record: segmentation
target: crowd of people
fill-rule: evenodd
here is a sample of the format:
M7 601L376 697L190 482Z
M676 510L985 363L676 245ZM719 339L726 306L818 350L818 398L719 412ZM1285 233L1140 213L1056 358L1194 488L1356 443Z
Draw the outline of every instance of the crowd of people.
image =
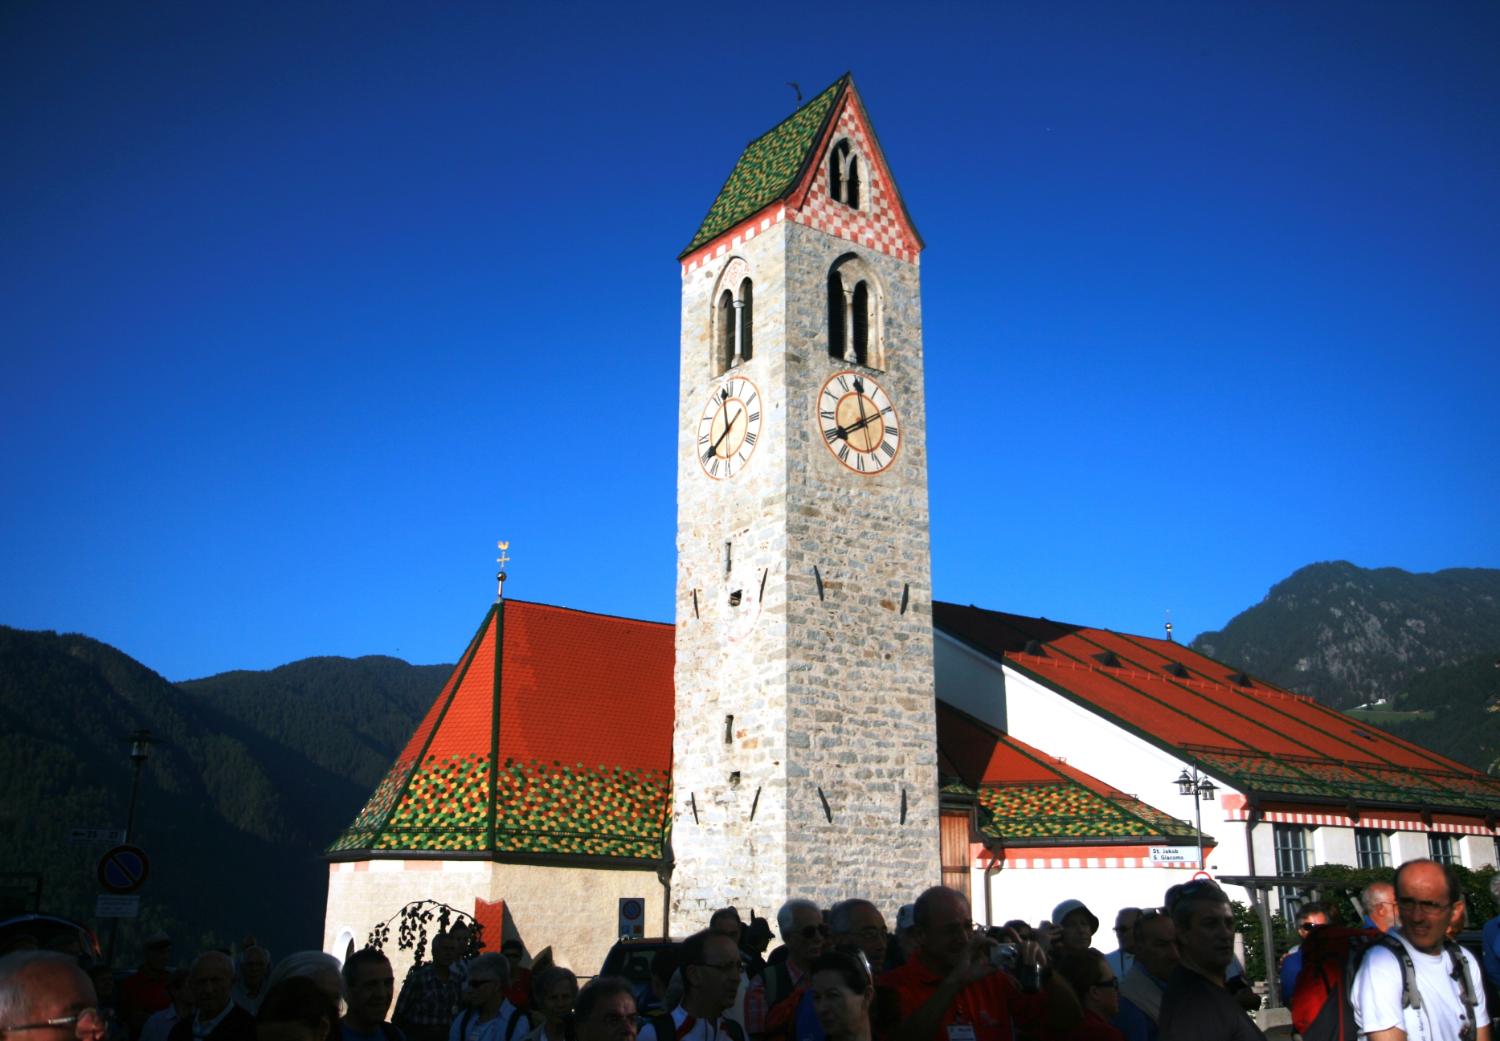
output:
M139 970L118 981L57 951L19 951L0 957L0 1041L386 1041L1013 1041L1238 1041L1265 1037L1250 1014L1261 1001L1237 967L1231 902L1214 882L1204 879L1169 888L1162 907L1117 909L1112 928L1118 944L1106 953L1093 944L1102 922L1081 900L1063 901L1046 922L979 929L964 894L935 886L898 911L893 931L875 903L855 897L825 909L810 900L790 899L775 916L781 945L767 955L768 924L724 907L681 943L654 946L650 981L598 975L582 986L574 972L545 958L530 962L514 938L488 952L463 924L439 933L398 990L390 959L375 947L355 951L342 961L320 951L299 952L278 960L250 941L235 956L212 949L174 970L167 936L149 938ZM1347 1010L1352 1021L1325 1035L1385 1041L1488 1041L1490 1028L1480 964L1451 939L1464 920L1463 894L1453 869L1426 859L1402 864L1393 883L1372 885L1363 894L1363 928L1339 929L1332 906L1305 903L1296 916L1301 943L1280 965L1283 994L1291 997L1300 1030L1321 1029ZM1350 978L1329 976L1334 936Z

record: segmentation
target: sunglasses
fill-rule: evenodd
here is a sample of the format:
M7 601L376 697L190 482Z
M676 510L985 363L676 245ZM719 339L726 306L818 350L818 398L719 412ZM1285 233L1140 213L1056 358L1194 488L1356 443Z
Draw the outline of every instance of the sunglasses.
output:
M1106 981L1102 981L1092 984L1093 987L1117 990L1119 989L1119 978L1112 978Z

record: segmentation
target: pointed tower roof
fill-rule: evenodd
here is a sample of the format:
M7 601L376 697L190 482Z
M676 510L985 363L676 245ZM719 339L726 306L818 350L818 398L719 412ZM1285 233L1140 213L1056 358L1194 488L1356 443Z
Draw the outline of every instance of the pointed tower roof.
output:
M848 72L796 110L792 115L747 145L693 238L679 256L679 261L758 215L773 204L787 202L799 207L806 199L811 174L827 148L840 116L851 106L872 150L892 193L901 218L917 249L922 243L890 174L851 77Z
M669 820L673 693L674 637L672 625L613 617L508 599L493 606L408 743L350 827L328 849L330 859L407 858L425 853L499 859L608 858L612 861L659 861Z

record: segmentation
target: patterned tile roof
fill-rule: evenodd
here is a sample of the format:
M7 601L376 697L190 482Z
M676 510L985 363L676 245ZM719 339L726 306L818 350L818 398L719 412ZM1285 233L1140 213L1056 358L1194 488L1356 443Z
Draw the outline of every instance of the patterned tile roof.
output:
M339 858L380 852L451 851L482 855L563 854L652 860L660 858L669 821L674 641L672 627L510 600L494 606L405 748L349 828L327 850Z
M797 184L808 163L839 97L851 80L846 74L802 106L784 121L747 145L693 238L680 256L685 256L791 191Z
M1130 839L1139 842L1196 842L1193 826L1163 812L940 701L938 705L938 738L945 793L972 792L979 808L979 830L1005 844L1031 845L1040 840L1068 840L1083 845L1090 841Z
M1240 676L1234 669L1169 640L1149 638L944 603L933 604L937 628L1164 749L1228 781L1247 796L1349 802L1376 807L1447 808L1470 813L1500 811L1500 781L1258 678Z

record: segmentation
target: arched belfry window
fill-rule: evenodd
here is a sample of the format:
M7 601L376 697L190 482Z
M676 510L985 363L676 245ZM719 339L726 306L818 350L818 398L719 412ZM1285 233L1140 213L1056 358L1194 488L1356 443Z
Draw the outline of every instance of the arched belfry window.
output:
M720 374L750 359L753 351L753 285L748 266L742 258L731 258L720 278L719 288L715 295L712 320L713 338L713 367L716 374Z
M827 287L828 353L833 358L878 369L885 369L882 321L882 295L873 271L863 259L854 254L845 254L830 268Z
M859 208L862 183L860 159L848 139L842 139L834 145L829 154L829 192L832 199L855 209Z

